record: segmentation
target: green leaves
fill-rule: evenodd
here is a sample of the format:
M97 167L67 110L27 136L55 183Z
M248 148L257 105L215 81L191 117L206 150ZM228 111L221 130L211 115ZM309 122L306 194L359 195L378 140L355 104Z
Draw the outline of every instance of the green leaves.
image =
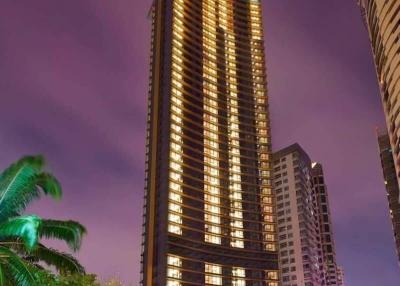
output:
M26 247L29 251L33 249L37 246L39 234L39 230L42 223L42 220L38 217L33 215L31 216L23 216L15 218L10 219L6 222L0 225L0 238L4 239L7 238L13 237L22 239Z
M48 248L43 245L39 244L39 245L31 254L33 258L46 263L47 265L55 267L57 271L63 274L68 273L73 274L77 273L82 275L85 271L82 265L72 256L66 253L60 252L54 249Z
M42 172L44 161L43 157L39 156L29 157L25 157L12 165L0 175L0 222L23 211L32 200L40 198L40 190L41 188L46 195L49 195L56 199L61 198L61 188L59 183L52 175Z
M48 285L48 283L43 284L43 279L49 279L51 285L75 285L67 281L61 283L61 278L44 269L46 264L56 270L61 274L72 274L85 277L82 265L71 255L47 247L40 243L40 239L44 238L61 240L65 241L71 250L75 251L79 250L86 230L84 226L77 222L71 221L45 220L35 215L20 216L30 202L39 198L43 193L55 199L61 199L62 193L60 184L56 178L51 174L43 172L44 164L43 156L31 156L23 158L6 169L0 176L0 286L37 286ZM90 279L95 280L92 276Z
M52 175L47 173L41 173L36 176L36 184L43 190L46 195L50 195L53 199L60 200L62 196L62 191L61 186L57 179Z
M86 230L84 226L77 222L73 221L67 221L47 220L43 220L40 231L40 237L44 237L49 239L53 238L65 241L72 251L76 251L80 249L82 240L84 234L86 234Z
M5 279L2 265L0 263L0 286L5 286Z
M35 274L35 270L31 266L25 262L13 252L7 248L0 246L0 264L2 269L6 269L8 274L14 282L12 285L25 286L38 286L36 282Z
M72 221L43 220L37 216L33 215L29 216L23 216L9 219L7 222L0 224L0 239L13 238L20 238L29 252L37 246L39 238L56 239L65 241L72 251L76 251L80 248L83 236L86 232L86 229L80 223Z

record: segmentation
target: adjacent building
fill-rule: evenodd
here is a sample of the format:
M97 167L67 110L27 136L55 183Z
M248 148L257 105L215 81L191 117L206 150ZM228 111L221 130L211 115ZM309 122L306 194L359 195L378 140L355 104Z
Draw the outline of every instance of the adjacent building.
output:
M392 147L392 153L394 160L397 180L399 181L400 173L400 39L400 1L396 0L359 0L369 33L373 53L376 66L376 70L380 88L382 101L386 120L390 143Z
M339 266L338 266L337 270L338 276L338 286L345 286L345 281L344 283L345 277L343 267Z
M335 244L332 227L332 222L329 201L329 197L324 177L323 169L321 163L313 163L312 165L311 174L313 182L314 192L317 208L316 214L318 214L320 243L321 248L320 252L322 257L322 266L324 278L324 285L340 285L339 280L338 266L336 260Z
M325 183L321 164L312 162L308 155L298 143L273 153L274 165L274 191L276 195L277 219L281 269L281 278L282 286L303 286L338 285L336 258L330 211L327 190Z
M394 233L394 237L397 253L400 261L400 204L398 199L399 195L399 187L397 181L395 166L392 154L392 148L390 143L390 139L387 133L378 133L378 140L380 156L383 172L384 181L386 189L389 206L390 215L392 223Z
M271 178L272 167L269 119L267 96L261 6L260 1L236 0L155 0L152 9L153 32L152 41L151 74L148 111L146 177L142 265L142 285L149 286L227 285L238 286L279 286L275 206Z
M311 170L311 161L309 157L298 144L294 144L273 154L274 164L274 188L276 196L279 247L280 249L281 276L282 286L304 285L310 286L322 285L322 272L320 268L322 264L322 256L320 252L321 248L319 238L319 224L317 212L317 205L312 183Z

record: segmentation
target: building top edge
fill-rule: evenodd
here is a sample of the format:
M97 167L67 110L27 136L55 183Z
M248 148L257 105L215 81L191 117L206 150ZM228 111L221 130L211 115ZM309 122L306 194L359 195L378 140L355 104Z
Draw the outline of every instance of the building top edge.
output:
M311 164L311 159L301 146L300 144L296 143L293 144L280 150L279 150L273 153L273 160L275 160L288 155L292 153L298 152L307 162L307 163Z

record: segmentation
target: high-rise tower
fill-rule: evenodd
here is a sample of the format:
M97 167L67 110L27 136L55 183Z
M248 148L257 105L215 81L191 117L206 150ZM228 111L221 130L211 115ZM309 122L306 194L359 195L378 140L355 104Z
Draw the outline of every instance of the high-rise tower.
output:
M378 133L378 139L379 151L383 173L384 181L386 189L389 206L389 211L393 229L394 233L394 240L396 245L396 249L398 257L400 264L400 204L398 200L399 194L399 187L397 183L397 178L393 159L391 146L389 137L387 133Z
M400 7L400 1L396 0L359 0L368 30L371 42L381 94L381 99L383 104L387 127L392 148L398 184L400 184L400 114L399 110L400 98Z
M153 6L153 25L151 75L148 114L146 182L143 255L142 260L142 286L218 285L275 286L279 285L274 201L270 179L271 165L271 150L264 56L264 49L260 0L155 0Z
M323 275L322 250L320 242L318 210L311 172L311 161L309 157L301 147L296 143L274 153L274 191L276 195L278 231L278 236L280 252L280 259L282 274L281 280L283 286L299 285L312 286L322 286L324 278Z
M325 283L327 286L339 285L339 278L338 267L336 259L336 253L334 236L333 231L332 218L330 208L328 191L325 182L324 174L322 165L319 163L313 163L311 173L313 181L314 192L317 205L317 213L319 220L319 231L323 266Z
M282 286L304 285L309 286L338 286L338 278L335 247L327 189L325 183L322 165L318 163L312 163L307 153L296 143L273 153L274 163L274 191L276 195L278 238L280 251L281 275Z

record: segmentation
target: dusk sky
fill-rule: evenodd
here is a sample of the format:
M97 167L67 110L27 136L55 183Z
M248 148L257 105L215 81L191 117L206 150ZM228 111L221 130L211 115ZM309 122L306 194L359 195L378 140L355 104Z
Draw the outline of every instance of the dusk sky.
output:
M44 153L49 163L49 167L61 181L64 189L64 199L58 203L47 199L39 201L29 210L45 217L78 220L87 226L89 233L78 256L89 271L96 273L103 279L118 276L129 285L139 285L140 252L143 196L146 104L148 90L150 26L147 16L152 0L49 0L25 1L1 0L0 12L0 169L25 154ZM274 151L298 141L313 160L323 163L331 202L338 261L344 267L346 286L399 286L400 278L378 152L375 127L384 127L384 120L367 33L355 0L264 0L263 4L273 145Z

